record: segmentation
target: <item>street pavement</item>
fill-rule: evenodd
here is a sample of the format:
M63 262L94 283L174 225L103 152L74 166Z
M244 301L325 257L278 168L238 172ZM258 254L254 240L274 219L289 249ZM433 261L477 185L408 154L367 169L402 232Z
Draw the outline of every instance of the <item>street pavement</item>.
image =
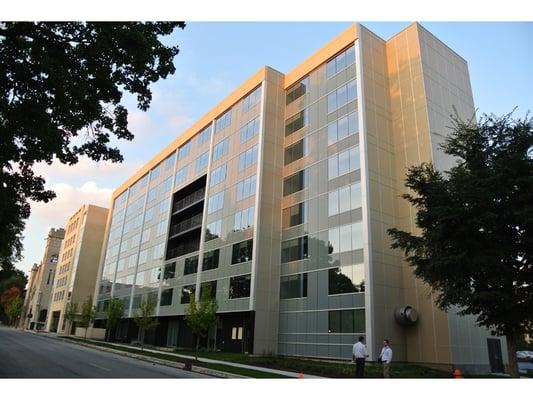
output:
M148 362L89 348L53 338L0 326L0 378L208 378L208 376Z

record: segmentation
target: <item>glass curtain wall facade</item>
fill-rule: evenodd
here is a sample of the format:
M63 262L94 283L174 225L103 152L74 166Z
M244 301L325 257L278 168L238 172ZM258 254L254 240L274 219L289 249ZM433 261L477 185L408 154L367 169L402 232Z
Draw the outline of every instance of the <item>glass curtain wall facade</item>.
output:
M122 298L129 317L118 330L118 335L130 340L136 333L131 320L144 297L154 300L160 324L147 340L160 345L186 347L193 344L193 336L182 319L191 297L207 290L219 303L219 321L202 345L227 351L282 354L350 360L352 345L359 335L365 336L371 360L377 359L382 337L392 338L398 360L451 365L463 344L452 338L450 321L454 334L467 327L455 317L438 311L431 300L422 295L423 290L398 251L392 251L385 230L396 225L409 230L413 214L399 196L404 193L403 172L408 166L435 159L442 169L449 164L437 146L442 139L431 132L447 129L443 115L456 106L462 116L474 111L466 63L416 23L386 41L356 23L285 75L266 66L244 83L115 191L96 297L101 325L106 302L112 296ZM394 319L395 309L409 304L419 309L420 323L407 329ZM466 363L481 365L487 360L480 354ZM436 93L452 93L448 97Z

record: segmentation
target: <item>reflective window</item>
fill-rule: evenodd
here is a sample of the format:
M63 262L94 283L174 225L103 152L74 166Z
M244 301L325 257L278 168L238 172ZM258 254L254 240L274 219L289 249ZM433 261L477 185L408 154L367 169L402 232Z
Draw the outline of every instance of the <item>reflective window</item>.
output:
M153 218L154 212L154 207L150 207L152 208L147 209L145 213L145 223L149 221Z
M229 140L230 139L226 138L215 145L213 149L213 160L217 160L226 154L227 154L229 147Z
M159 214L168 212L169 208L170 200L170 198L168 198L160 202L159 207Z
M333 122L328 125L328 144L330 145L334 143L358 132L358 116L357 112L353 112L343 117L338 120Z
M157 195L157 188L153 188L148 192L147 201L148 202L150 202L156 199Z
M210 187L212 187L221 182L225 180L226 176L226 164L224 164L211 172L211 176Z
M239 201L243 199L247 198L255 194L256 186L256 175L253 175L237 183L236 190L236 200Z
M357 183L350 185L345 186L340 188L333 191L328 194L328 215L330 216L356 209L361 207L361 185L359 181Z
M175 159L176 161L176 153L173 153L165 159L163 164L165 169L170 169L174 167Z
M161 163L151 170L151 180L155 180L160 174L161 167Z
M241 171L253 165L257 162L258 150L258 146L256 145L251 148L243 152L239 155L239 171Z
M307 222L308 206L307 202L300 203L287 208L283 209L282 216L282 220L283 228L287 228L305 223Z
M286 105L290 104L291 103L305 94L307 91L309 83L309 77L306 77L299 82L295 84L288 89L286 93Z
M224 195L225 191L224 190L222 191L217 193L209 197L208 204L208 214L210 214L223 208L224 202Z
M166 264L164 268L164 275L163 279L165 280L174 279L176 275L175 273L176 269L176 264L175 262L171 262L171 263Z
M283 195L286 196L299 191L307 187L308 183L308 170L302 170L284 179L283 190Z
M199 255L194 255L196 256L189 257L185 259L184 266L184 275L186 275L193 274L197 272Z
M217 282L216 280L212 281L206 282L201 283L200 288L200 299L204 293L205 292L207 292L210 298L216 298L216 294Z
M328 272L328 294L330 295L360 292L364 292L364 264L359 264L357 265L353 265L329 269Z
M358 333L362 334L365 333L365 313L363 309L357 310L337 310L328 312L329 328L329 333Z
M360 168L359 152L359 148L360 147L356 146L352 148L336 154L328 158L328 179L333 179L337 177L356 170Z
M202 171L208 167L209 152L207 151L202 154L196 159L196 171L197 173Z
M351 65L355 62L355 50L353 45L351 47L340 53L334 58L330 60L327 64L327 77L329 78L347 67Z
M305 109L292 116L286 120L285 131L285 136L288 136L293 133L297 131L307 125L309 121L308 115L308 111L309 110Z
M285 149L284 160L284 165L287 165L291 163L308 155L308 138L306 137L301 140L289 146Z
M308 236L301 237L281 242L281 262L284 263L303 259L308 257Z
M222 220L218 220L208 224L206 227L205 240L206 242L220 237L221 236Z
M211 251L204 253L202 268L203 271L205 271L218 268L219 264L219 258L220 250L216 249Z
M302 274L297 274L288 276L284 276L280 277L280 299L300 298L307 297L307 289L308 277L306 272Z
M215 133L219 132L223 129L231 124L231 113L232 109L229 109L228 111L218 118L215 122Z
M142 233L141 242L141 244L147 243L150 239L151 233L151 228L145 228Z
M249 274L247 275L231 277L230 279L229 296L230 299L239 298L245 298L250 297L251 275Z
M175 185L177 186L182 183L187 179L187 166L185 166L177 171L175 177Z
M328 94L327 101L327 110L329 114L334 111L348 103L356 99L356 92L355 79L346 84L341 86L335 90Z
M329 248L328 252L331 254L359 249L363 248L363 242L362 221L329 229L328 236L329 244Z
M160 306L169 306L172 304L173 290L172 288L168 288L170 289L166 289L162 290L161 295Z
M255 207L253 206L237 212L234 217L234 231L238 231L248 229L254 225L254 221Z
M160 193L164 193L172 189L172 177L168 177L167 179L160 184Z
M232 252L232 264L235 264L244 262L251 261L252 257L253 245L253 239L249 239L251 240L244 241L233 245Z
M243 99L242 103L242 107L243 113L244 113L250 110L254 105L258 104L261 100L261 86L260 86L255 89L247 96Z
M168 220L166 219L161 221L160 221L157 226L156 237L158 237L167 233L167 228Z
M145 263L146 263L147 259L147 250L142 250L139 254L138 264L141 265Z
M190 152L190 141L187 141L187 142L180 147L179 146L178 153L178 159L181 160L187 156Z
M183 304L188 304L190 301L190 297L195 294L194 293L196 288L196 285L189 285L182 287L180 303Z
M240 142L243 143L247 141L259 133L260 124L260 120L259 117L257 117L249 122L242 126L240 132Z
M211 132L211 125L210 125L203 130L197 135L198 145L199 146L203 145L206 142L210 140Z
M164 242L154 246L153 251L152 259L154 260L161 259L163 256L165 244Z

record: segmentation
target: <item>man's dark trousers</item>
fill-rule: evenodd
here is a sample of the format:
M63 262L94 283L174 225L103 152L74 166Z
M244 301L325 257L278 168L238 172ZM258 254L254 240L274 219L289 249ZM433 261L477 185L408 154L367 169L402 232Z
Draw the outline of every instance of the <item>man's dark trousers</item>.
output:
M365 358L357 358L355 359L356 365L356 377L364 377Z

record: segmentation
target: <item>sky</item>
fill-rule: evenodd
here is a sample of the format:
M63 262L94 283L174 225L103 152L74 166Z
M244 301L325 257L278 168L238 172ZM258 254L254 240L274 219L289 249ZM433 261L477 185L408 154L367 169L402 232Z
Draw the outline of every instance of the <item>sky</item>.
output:
M180 51L175 59L176 73L164 80L152 85L153 99L150 109L146 112L138 111L133 97L125 97L125 103L129 110L129 127L136 138L131 142L117 142L124 157L123 164L96 163L84 158L76 166L68 166L58 163L37 165L35 170L46 178L48 188L56 192L58 198L48 203L32 203L32 214L26 224L23 258L16 266L26 272L41 260L47 233L50 227L63 227L68 219L84 202L109 207L112 191L244 81L265 64L285 73L289 71L349 26L349 22L312 23L308 22L243 23L209 23L191 22L182 30L177 30L170 36L163 39L166 44L179 44ZM507 22L421 22L423 26L468 61L475 106L479 115L486 113L505 114L518 107L514 115L523 117L529 109L533 111L533 80L531 76L533 61L533 23ZM409 22L361 22L369 29L386 40L410 24Z

